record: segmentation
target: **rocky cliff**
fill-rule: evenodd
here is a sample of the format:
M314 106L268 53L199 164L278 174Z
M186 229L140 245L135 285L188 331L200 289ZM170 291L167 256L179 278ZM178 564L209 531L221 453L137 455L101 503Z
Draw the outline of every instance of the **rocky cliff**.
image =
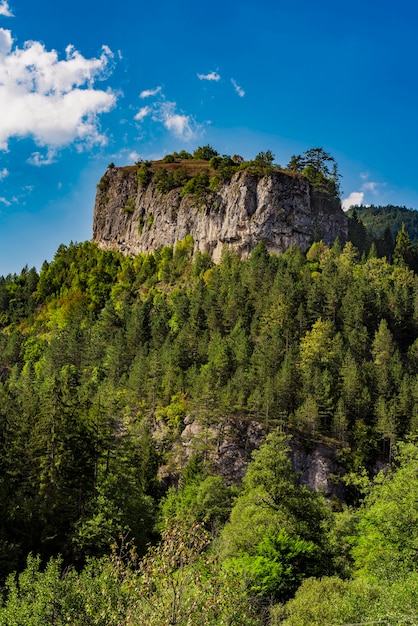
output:
M174 244L192 234L196 250L209 253L215 262L219 261L224 245L232 247L242 258L246 258L259 242L263 241L270 252L281 253L291 246L296 245L306 250L314 239L321 239L331 245L337 236L344 242L347 238L347 220L338 201L314 192L308 180L303 176L277 171L261 178L245 170L236 172L228 182L199 198L192 194L182 197L180 187L165 194L160 193L152 180L146 185L140 185L137 176L137 167L113 168L108 169L99 184L94 210L93 239L102 249L117 249L126 254L135 254Z

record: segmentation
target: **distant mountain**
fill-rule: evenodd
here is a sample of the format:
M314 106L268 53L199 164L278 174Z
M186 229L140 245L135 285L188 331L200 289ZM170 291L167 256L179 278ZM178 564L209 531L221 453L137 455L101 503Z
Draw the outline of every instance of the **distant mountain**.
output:
M382 236L388 227L394 240L402 225L404 223L409 236L413 243L418 243L418 211L404 207L391 205L383 206L372 206L366 207L361 206L349 210L346 214L350 217L356 215L373 238L378 239Z

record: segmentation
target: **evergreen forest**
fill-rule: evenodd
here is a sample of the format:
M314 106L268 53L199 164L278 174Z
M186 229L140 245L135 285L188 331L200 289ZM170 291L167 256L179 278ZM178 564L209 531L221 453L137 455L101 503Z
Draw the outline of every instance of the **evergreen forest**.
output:
M269 254L261 242L245 262L226 249L218 266L206 254L194 253L190 236L171 247L129 258L87 242L60 246L51 263L0 278L0 626L76 625L81 626L274 626L341 625L364 623L411 624L418 623L418 280L415 270L415 250L404 227L397 236L391 257L380 255L374 244L366 253L352 244L315 242L306 253L292 247L280 256ZM332 496L310 489L294 470L292 451L296 444L308 452L320 444L333 451L337 471ZM245 475L219 471L217 461L224 431L234 426L258 433L257 445L239 440L248 465ZM193 445L185 445L185 430L194 430Z
M384 236L385 232L389 232L394 242L403 223L413 244L418 243L418 215L415 210L393 205L381 206L372 206L361 206L350 209L347 213L349 217L356 216L362 223L366 229L372 236L378 240Z

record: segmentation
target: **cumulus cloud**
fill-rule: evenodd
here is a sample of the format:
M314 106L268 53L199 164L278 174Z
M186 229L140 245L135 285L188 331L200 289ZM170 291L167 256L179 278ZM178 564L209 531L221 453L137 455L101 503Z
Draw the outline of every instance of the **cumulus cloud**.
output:
M360 191L361 192L354 192L350 193L348 197L342 200L342 207L344 211L346 211L350 209L350 208L354 206L358 206L362 205L364 197L364 192Z
M0 197L0 203L1 203L7 206L11 206L11 202L7 199L4 197Z
M9 140L14 137L21 138L32 137L38 146L46 146L50 150L45 158L36 153L31 160L37 164L51 162L51 151L75 142L79 145L105 144L106 140L99 130L98 115L108 111L116 104L116 97L113 91L96 89L94 85L95 81L106 78L112 63L113 55L110 49L104 46L99 58L86 59L72 46L66 47L64 59L59 59L58 54L55 50L48 51L41 42L27 41L22 48L14 47L11 32L0 28L0 150L7 150Z
M144 99L149 97L154 96L161 92L162 88L163 87L159 86L154 89L143 90L140 94L140 98Z
M176 113L176 102L162 102L157 108L153 117L154 120L163 123L164 126L176 136L183 139L188 140L192 139L194 135L192 116Z
M12 46L13 39L12 38L11 31L1 28L0 31L0 63L10 50Z
M0 16L11 17L13 17L13 14L10 9L8 4L7 0L0 0Z
M364 181L360 186L360 190L353 192L346 198L342 202L342 209L347 210L353 206L358 206L363 204L365 195L369 192L375 196L379 195L380 190L386 186L386 183L382 183L374 181L369 181L370 174L367 172L362 172L359 176L362 181Z
M194 120L192 116L177 112L177 106L175 102L165 100L163 94L161 99L151 105L143 107L138 111L134 117L136 121L141 122L146 118L151 116L152 121L162 124L165 128L175 136L189 142L198 135L200 127Z
M213 81L218 82L220 79L221 78L218 72L213 71L209 73L205 75L206 74L197 74L199 80Z
M244 97L245 96L245 92L237 83L235 79L231 78L231 82L236 92L240 97Z
M7 168L2 168L4 169L0 170L0 180L4 179L5 178L9 175L9 172Z

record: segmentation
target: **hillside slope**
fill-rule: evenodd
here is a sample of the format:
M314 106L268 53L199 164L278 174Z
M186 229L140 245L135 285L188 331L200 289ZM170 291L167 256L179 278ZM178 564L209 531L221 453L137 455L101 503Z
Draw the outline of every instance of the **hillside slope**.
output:
M397 234L401 229L404 222L406 230L412 242L417 244L418 240L418 213L416 210L398 206L391 205L383 206L372 206L365 207L357 207L348 211L347 216L352 216L354 212L370 234L376 239L382 236L387 228L389 229L394 241Z

